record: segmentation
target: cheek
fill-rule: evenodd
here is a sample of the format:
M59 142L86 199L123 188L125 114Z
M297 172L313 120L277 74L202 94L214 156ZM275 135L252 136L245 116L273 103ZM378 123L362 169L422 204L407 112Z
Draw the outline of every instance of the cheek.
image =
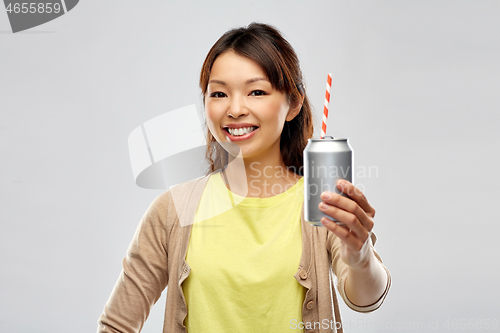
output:
M217 140L217 141L221 141L217 128L220 127L220 120L218 114L214 108L213 105L208 104L210 103L205 103L205 116L207 123L208 129Z
M217 106L217 103L206 101L204 106L205 108L205 114L208 121L210 121L215 122L220 121L220 113L218 109L220 109L221 108Z
M269 109L274 110L274 112L268 114L273 118L275 123L277 127L281 127L284 123L289 109L288 104L282 101L278 100L279 101L274 101L270 106L269 104Z
M214 119L214 115L209 108L208 109L206 105L205 108L205 117L209 125L213 124Z

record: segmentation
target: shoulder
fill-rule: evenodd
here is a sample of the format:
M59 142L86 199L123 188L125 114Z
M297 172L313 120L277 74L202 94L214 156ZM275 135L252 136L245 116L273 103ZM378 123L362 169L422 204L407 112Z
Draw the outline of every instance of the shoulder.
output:
M164 225L168 226L178 220L182 226L190 224L188 219L193 218L197 207L206 184L211 174L204 176L181 183L171 187L170 189L162 193L155 198L148 209L148 214L153 214L160 217Z

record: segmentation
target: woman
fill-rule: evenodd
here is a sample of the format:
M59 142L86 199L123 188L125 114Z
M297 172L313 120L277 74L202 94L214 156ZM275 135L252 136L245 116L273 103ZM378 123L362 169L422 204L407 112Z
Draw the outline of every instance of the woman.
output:
M302 152L313 132L312 116L296 54L293 49L277 30L267 25L254 23L246 28L230 30L216 42L205 59L201 73L200 81L207 121L207 158L210 162L210 170L205 176L179 185L156 198L144 216L123 262L123 271L99 321L99 332L138 332L164 288L168 286L164 332L283 332L287 331L324 332L341 332L342 328L335 291L331 292L330 270L337 276L337 289L348 306L357 311L373 311L381 305L390 287L390 275L371 245L376 239L372 233L374 210L361 192L348 182L336 184L349 198L328 192L323 193L320 208L328 215L344 223L347 227L341 227L327 219L323 219L324 228L313 227L303 220Z

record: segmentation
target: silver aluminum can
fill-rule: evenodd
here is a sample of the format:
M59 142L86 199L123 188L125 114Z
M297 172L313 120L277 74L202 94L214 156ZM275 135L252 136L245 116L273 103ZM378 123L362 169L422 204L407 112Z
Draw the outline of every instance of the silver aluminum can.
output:
M340 225L341 223L321 211L318 206L322 201L320 197L322 192L327 191L347 196L339 191L336 186L336 182L341 178L353 183L353 152L348 142L348 139L340 138L335 139L330 136L326 136L322 139L309 139L303 153L304 167L304 219L314 226L322 227L321 218L325 217L336 222Z

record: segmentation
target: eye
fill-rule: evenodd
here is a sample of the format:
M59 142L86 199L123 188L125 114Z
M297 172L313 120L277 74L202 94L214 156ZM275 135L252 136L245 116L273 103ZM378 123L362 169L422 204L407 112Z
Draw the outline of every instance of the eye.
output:
M253 96L260 96L267 95L265 94L267 93L262 90L255 90L251 92L250 95Z
M219 91L218 92L214 92L210 94L210 97L219 98L227 97L228 96L224 93Z

